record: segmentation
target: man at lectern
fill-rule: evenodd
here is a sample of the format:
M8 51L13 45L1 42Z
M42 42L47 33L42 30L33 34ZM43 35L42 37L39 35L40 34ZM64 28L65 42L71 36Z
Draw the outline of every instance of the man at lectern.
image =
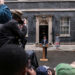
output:
M48 44L48 40L47 40L46 36L44 36L42 41L41 42L43 47L45 47L45 56L47 59L47 49L46 45Z

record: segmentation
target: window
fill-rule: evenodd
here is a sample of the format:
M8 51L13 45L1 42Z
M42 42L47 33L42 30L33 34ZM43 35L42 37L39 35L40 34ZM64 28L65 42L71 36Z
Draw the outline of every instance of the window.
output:
M70 36L70 19L67 17L62 17L60 21L60 36L64 37L69 36Z
M28 22L27 18L23 18L24 22L24 24L27 28L27 32L26 37L28 37Z

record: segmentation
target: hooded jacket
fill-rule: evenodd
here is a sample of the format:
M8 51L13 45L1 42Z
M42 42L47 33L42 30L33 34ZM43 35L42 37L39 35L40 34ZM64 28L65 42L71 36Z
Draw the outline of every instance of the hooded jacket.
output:
M1 5L0 6L0 24L3 24L7 22L12 19L12 16L10 10L7 5L3 4Z
M18 22L14 20L10 20L10 21L4 24L0 24L0 47L6 44L11 44L9 43L14 44L18 43L17 40L20 39L21 39L21 43L24 45L25 45L27 41L26 41L25 36L22 32L22 30L21 32L19 28L18 27Z

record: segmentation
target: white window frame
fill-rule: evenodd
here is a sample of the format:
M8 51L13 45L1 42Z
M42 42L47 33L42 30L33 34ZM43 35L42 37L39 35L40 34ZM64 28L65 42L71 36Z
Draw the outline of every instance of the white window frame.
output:
M25 21L25 25L27 28L27 32L26 37L28 37L28 22L27 18L23 18Z
M69 32L68 34L63 33L65 34L62 34L60 33L60 37L70 37L70 18L69 17L62 17L60 20L60 31L61 33L61 26L64 27L65 27L64 23L62 26L61 22L62 24L61 20L62 21L68 22L64 20L66 19L64 18L68 18L69 20L68 24L69 23L68 27L69 25L69 30L68 28ZM61 19L63 18L63 20ZM66 26L67 26L67 25L66 24Z

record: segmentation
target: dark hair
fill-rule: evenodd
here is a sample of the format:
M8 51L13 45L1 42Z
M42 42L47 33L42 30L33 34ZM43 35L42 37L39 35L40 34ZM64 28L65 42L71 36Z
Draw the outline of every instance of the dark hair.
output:
M15 75L15 73L20 71L26 67L28 58L27 59L27 55L24 50L24 49L16 45L7 45L7 46L0 48L0 75Z
M48 75L47 70L45 67L41 66L39 66L36 70L36 74L39 75Z
M16 14L12 14L12 18L16 20L19 19L18 22L20 24L24 24L24 23L21 18L21 17Z
M55 75L55 73L54 69L50 68L47 70L50 70L52 73L52 75Z

